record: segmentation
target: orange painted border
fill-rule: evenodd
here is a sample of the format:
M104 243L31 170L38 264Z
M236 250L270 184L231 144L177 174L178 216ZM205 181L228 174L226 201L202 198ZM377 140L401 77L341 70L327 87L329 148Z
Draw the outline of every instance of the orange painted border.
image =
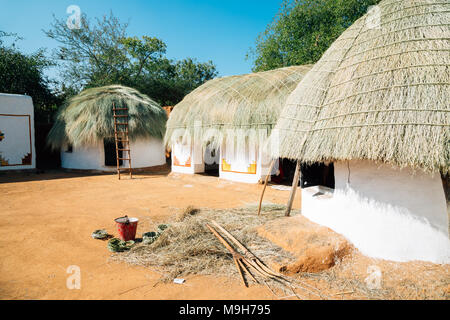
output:
M174 166L181 167L191 168L192 166L192 158L193 148L191 144L190 156L187 161L185 165L181 165L178 163L180 163L175 155L172 156L174 157L173 164Z
M242 174L256 175L257 173L257 167L255 173L245 172L240 172L228 170L224 170L223 165L223 161L225 161L225 159L222 159L222 171L225 172L233 173ZM256 160L256 164L257 166L257 162Z
M31 155L31 160L32 158L32 145L31 126L31 116L29 115L23 115L5 114L0 114L0 116L20 117L28 117L29 127L29 140L30 150L29 154ZM0 167L6 167L23 166L32 166L32 163L31 165L15 164L9 164L7 165L1 165Z
M179 167L189 167L190 169L191 165L191 157L187 158L189 159L187 160L185 165L181 165L179 161L175 155L174 157L174 161L173 165Z

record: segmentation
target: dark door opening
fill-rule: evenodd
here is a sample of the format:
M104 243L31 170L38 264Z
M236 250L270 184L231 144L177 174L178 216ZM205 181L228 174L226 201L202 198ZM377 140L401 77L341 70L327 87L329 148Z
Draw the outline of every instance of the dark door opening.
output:
M275 184L290 186L292 185L293 180L295 173L296 165L296 161L293 161L288 159L280 158L279 161L279 165L278 174L272 175L271 178L271 182Z
M104 139L104 146L105 162L105 166L117 166L116 149L115 140L113 139ZM119 149L123 149L123 145L120 141L118 144ZM119 150L119 158L123 158L123 152ZM119 165L122 166L123 164L123 160L119 160Z
M335 187L334 165L332 162L328 165L321 163L317 163L310 165L304 165L306 164L301 165L301 187L304 188L315 186L323 186L334 189Z
M445 196L448 204L449 201L450 203L450 174L444 175L441 174L443 185Z
M221 150L212 148L208 145L205 149L204 158L205 166L204 175L219 177L219 171L220 155L220 151Z
M61 163L60 152L52 150L47 144L47 136L53 125L54 124L45 124L35 123L35 139L36 161L36 165L37 169L42 170L55 169L61 167Z

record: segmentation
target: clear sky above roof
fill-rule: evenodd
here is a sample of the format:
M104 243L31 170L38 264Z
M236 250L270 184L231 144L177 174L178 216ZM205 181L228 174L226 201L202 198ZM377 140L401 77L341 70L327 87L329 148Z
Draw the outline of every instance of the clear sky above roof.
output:
M246 54L254 45L256 37L262 32L275 16L281 4L281 0L168 0L130 0L126 1L114 0L43 0L37 1L13 0L0 0L0 30L8 32L14 32L25 39L17 43L20 49L28 53L33 52L39 48L44 47L49 48L49 54L58 44L44 35L42 29L48 30L54 15L59 18L69 18L66 10L69 5L77 5L89 18L100 17L112 11L123 22L129 21L128 31L130 36L140 36L145 35L158 37L168 45L167 56L174 59L182 59L188 57L197 58L200 62L211 60L216 64L220 76L225 76L251 72L252 62L245 59Z

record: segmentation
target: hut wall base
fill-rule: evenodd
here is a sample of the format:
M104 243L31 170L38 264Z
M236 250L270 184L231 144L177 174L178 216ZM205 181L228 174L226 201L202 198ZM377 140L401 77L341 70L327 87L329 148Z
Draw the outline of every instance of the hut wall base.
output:
M221 179L244 183L254 184L263 182L269 173L270 165L272 160L270 156L268 156L261 146L256 146L256 157L256 166L252 160L252 156L246 157L241 154L239 155L233 154L233 156L227 159L223 152L226 147L224 143L220 150L220 158L222 162L219 166L219 175ZM278 160L277 160L272 172L277 172L278 168ZM247 172L233 171L233 168L241 168L241 170L247 169ZM223 160L225 160L225 164L231 166L225 170L224 166ZM253 172L248 172L252 169L256 170Z
M61 152L61 166L66 169L87 170L97 170L103 172L116 172L117 170L116 166L105 166L105 156L103 144L98 144L90 146L74 147L72 152L67 152L63 149ZM132 168L146 168L165 164L165 150L163 142L160 140L152 138L146 140L137 140L131 142L131 150ZM121 167L128 168L128 161L124 160Z
M432 175L406 168L401 170L387 165L380 165L367 161L335 162L336 188L333 192L319 192L321 188L315 187L302 189L302 214L312 221L328 227L348 238L362 253L371 257L397 261L408 261L419 260L437 263L450 263L450 243L448 229L448 219L444 194L439 174Z

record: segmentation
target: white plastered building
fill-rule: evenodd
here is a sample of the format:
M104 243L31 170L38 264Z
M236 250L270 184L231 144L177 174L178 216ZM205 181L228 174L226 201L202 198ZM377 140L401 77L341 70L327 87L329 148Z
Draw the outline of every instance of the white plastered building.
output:
M26 95L6 94L0 93L0 171L36 169L35 131L34 124L34 111L32 98Z
M117 171L115 162L115 158L108 162L106 158L107 151L105 151L105 145L101 143L94 145L75 147L66 145L61 151L61 166L66 169L83 170L89 170L107 172L113 172ZM162 140L154 138L142 139L143 138L130 142L131 161L133 169L143 169L162 165L166 163L165 154L165 148ZM123 160L121 166L127 169L129 165L127 160Z

